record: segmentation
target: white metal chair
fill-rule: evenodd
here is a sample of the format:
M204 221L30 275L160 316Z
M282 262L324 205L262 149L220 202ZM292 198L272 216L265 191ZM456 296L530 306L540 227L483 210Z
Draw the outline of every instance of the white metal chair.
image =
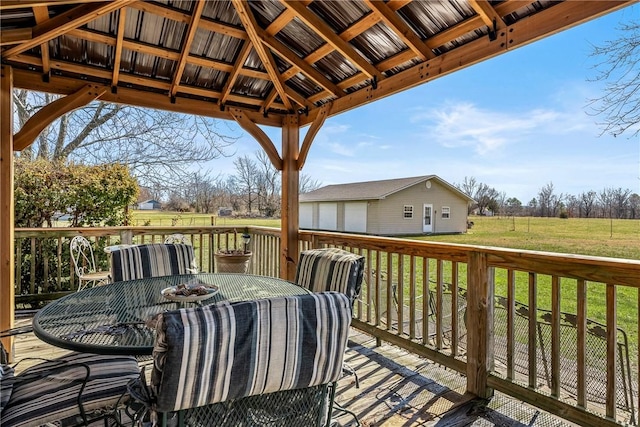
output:
M97 271L93 250L90 242L84 236L75 236L70 243L71 257L79 280L78 291L90 287L103 285L109 282L109 271Z
M164 243L165 244L179 244L192 245L192 244L189 238L183 234L177 233L169 235L165 238Z

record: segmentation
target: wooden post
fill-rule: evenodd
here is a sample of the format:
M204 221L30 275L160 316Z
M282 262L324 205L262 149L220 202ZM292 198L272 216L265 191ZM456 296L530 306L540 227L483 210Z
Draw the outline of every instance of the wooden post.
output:
M13 71L10 66L2 65L0 76L0 330L10 329L14 326L15 278L14 232L14 180L13 157ZM3 344L10 354L10 359L13 358L13 338L4 338Z
M297 115L288 115L284 120L282 128L282 158L283 162L282 175L281 231L280 277L287 280L294 280L299 253L298 235L299 227L299 172L297 164L299 152L299 127Z
M482 398L492 397L493 391L487 385L488 373L492 370L493 352L493 308L494 292L490 275L491 271L487 264L487 254L478 252L470 252L467 269L468 279L468 285L467 294L468 298L467 311L468 338L467 367L467 391Z

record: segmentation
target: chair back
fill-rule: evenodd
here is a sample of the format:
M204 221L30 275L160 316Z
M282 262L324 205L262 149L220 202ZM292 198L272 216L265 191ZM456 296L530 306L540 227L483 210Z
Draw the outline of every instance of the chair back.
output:
M151 387L156 397L156 411L165 412L199 407L229 400L332 383L340 378L351 318L351 311L347 297L339 292L321 293L231 303L223 302L213 305L169 311L159 315L153 354L154 364L151 379Z
M193 248L191 245L175 244L145 244L121 248L111 252L111 276L113 282L139 279L143 278L197 273Z
M71 239L70 246L71 255L77 277L81 277L88 273L94 272L96 271L94 254L91 244L88 239L82 236L76 236Z
M183 234L177 233L169 235L165 238L164 243L165 244L181 244L190 245L192 244L189 238Z
M359 294L362 284L365 261L365 257L337 248L321 248L301 251L295 279L295 283L314 292L335 291L345 294L349 299L352 307Z

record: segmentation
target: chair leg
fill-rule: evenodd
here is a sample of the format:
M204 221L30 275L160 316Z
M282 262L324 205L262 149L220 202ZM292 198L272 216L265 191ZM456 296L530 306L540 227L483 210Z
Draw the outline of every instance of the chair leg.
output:
M359 427L361 426L356 414L352 411L345 408L341 405L338 403L334 401L333 407L333 411L337 411L338 413L342 413L347 414L353 417L356 426ZM331 425L336 425L338 422L333 419L335 417L332 417Z

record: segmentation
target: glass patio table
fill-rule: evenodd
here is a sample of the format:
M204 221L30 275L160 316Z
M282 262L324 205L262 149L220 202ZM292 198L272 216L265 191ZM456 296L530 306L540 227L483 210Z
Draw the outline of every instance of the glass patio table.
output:
M33 320L33 328L35 335L43 341L58 347L80 352L117 355L151 355L154 341L153 319L158 313L181 308L213 304L226 300L234 302L274 297L305 294L310 291L295 284L278 278L243 274L202 273L193 275L168 276L118 282L91 288L68 295L47 305L36 314ZM205 284L218 286L219 292L211 297L197 302L172 301L165 298L162 294L163 289L191 281L197 279Z

